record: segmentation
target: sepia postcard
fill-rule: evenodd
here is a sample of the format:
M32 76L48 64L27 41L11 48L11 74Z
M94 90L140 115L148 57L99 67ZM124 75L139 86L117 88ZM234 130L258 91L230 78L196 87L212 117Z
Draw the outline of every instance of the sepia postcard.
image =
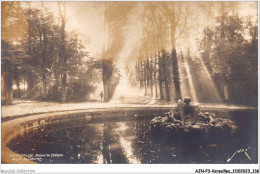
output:
M259 153L258 144L259 140L258 97L258 13L259 9L257 1L1 1L1 173L107 173L184 173L259 173Z

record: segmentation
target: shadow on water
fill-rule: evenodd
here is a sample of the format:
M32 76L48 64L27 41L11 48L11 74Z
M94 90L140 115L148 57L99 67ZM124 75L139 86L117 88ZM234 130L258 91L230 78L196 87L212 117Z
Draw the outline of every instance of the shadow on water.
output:
M225 164L230 157L232 158L228 163L257 163L257 154L258 150L257 143L257 132L258 128L257 121L257 111L233 111L231 112L215 112L217 115L231 119L234 123L234 129L232 137L212 137L204 141L198 137L173 136L159 132L155 134L150 134L150 121L154 116L152 113L146 112L147 117L131 117L128 119L122 118L96 119L98 118L69 121L64 121L48 125L29 132L25 132L12 141L8 146L15 152L21 154L31 154L31 160L40 163L94 163L115 164L126 163L177 164L186 163L191 164L195 163L200 164L214 163ZM238 153L232 156L238 149L247 149L248 158L245 153ZM133 111L126 114L135 114Z
M249 112L245 111L234 111L230 113L230 115L231 119L235 122L238 128L235 135L234 136L235 142L233 147L237 148L238 149L249 149L248 153L250 157L254 163L257 163L258 159L258 112L256 111ZM241 153L234 158L234 163L238 163L243 162L244 153Z

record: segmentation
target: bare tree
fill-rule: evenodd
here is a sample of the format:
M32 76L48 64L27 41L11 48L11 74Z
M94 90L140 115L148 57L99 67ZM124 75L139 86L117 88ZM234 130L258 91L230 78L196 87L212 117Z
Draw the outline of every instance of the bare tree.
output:
M66 71L67 63L67 58L65 52L66 50L65 45L65 41L66 33L65 35L66 17L66 7L65 2L58 2L59 7L59 11L61 23L60 32L60 49L59 54L61 65L63 68L63 70L61 76L61 91L62 89L61 96L61 100L62 102L66 102L67 88L67 69Z
M167 37L168 33L167 31L168 29L167 22L164 17L162 11L155 5L157 4L152 4L148 6L148 17L151 22L152 26L154 30L156 41L155 39L156 47L158 48L158 52L159 72L159 81L160 95L160 99L164 99L163 92L163 81L164 83L166 98L168 100L170 100L170 96L168 79L166 76L169 74L166 74L166 68L165 55L166 57L165 49L167 41Z
M167 17L170 24L170 34L171 40L172 54L171 52L172 60L173 82L175 82L174 83L176 95L176 100L180 99L181 97L180 84L180 78L178 64L178 60L176 50L176 46L177 34L179 37L184 33L187 21L188 13L188 7L179 2L169 2L165 3L161 3L162 10L165 16Z

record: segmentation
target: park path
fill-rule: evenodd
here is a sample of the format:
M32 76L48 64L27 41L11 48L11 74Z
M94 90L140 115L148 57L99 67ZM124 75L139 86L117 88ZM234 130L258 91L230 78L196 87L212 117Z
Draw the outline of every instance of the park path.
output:
M67 103L49 102L45 102L29 100L18 99L14 99L12 105L5 106L1 106L1 117L3 118L13 116L21 115L25 115L37 113L62 111L73 110L91 109L94 108L107 108L128 107L144 107L144 105L148 107L150 107L156 103L153 98L147 97L140 97L133 99L135 98L124 100L117 100L106 103L100 102L93 102L71 103Z

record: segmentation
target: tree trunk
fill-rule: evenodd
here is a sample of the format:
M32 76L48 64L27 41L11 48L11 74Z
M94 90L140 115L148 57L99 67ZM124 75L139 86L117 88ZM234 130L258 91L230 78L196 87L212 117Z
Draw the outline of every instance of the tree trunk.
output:
M144 69L143 67L144 71L143 69L144 80L145 92L145 97L147 94L147 76L146 72L145 61L144 63Z
M13 92L12 85L13 87L13 78L11 73L6 72L3 74L4 86L4 103L2 104L7 105L8 105L12 104Z
M166 100L168 101L172 100L170 98L169 86L168 81L168 75L166 67L166 53L164 49L162 49L162 62L163 68L162 66L163 74L163 78L165 85L166 96Z
M61 21L61 25L60 34L61 34L60 39L60 55L61 65L63 70L62 74L61 87L62 92L61 93L61 102L66 102L67 94L67 58L65 52L66 51L65 48L65 28L66 20L65 22L66 14L66 8L64 2L59 2L59 9ZM61 5L62 3L64 10L62 14Z
M61 102L66 102L67 94L67 72L63 72L62 76L61 87L62 92L61 93ZM64 59L63 64L63 68L67 67L66 66L66 62ZM66 49L61 49L64 50Z
M47 74L46 70L47 66L47 40L46 31L44 27L43 32L43 45L42 60L43 64L42 69L42 74L43 90L43 100L46 100L47 98L47 80L46 78Z
M150 81L149 72L149 63L148 54L147 52L146 63L146 83L147 89L149 86ZM147 95L148 95L148 94L147 93Z
M172 64L173 74L173 78L176 94L176 100L181 99L180 81L179 73L178 62L177 58L176 49L173 49L172 52Z
M59 88L60 84L60 77L59 79L60 76L58 72L58 71L55 70L54 73L55 83L53 89L53 93L51 94L52 96L50 97L54 100L59 100L60 96L59 98L60 94Z
M15 80L17 88L17 97L20 98L21 98L21 92L19 79L19 75L17 73L15 76Z
M153 66L152 61L152 57L149 63L149 67L150 79L150 87L151 93L151 97L153 97L153 75L152 66L153 68L152 64Z
M140 66L138 66L138 70L140 85L140 89L144 88L143 87L143 80L142 67L142 61L140 61L138 65Z
M47 87L46 74L45 76L43 72L42 80L43 86L43 100L45 101L47 98Z
M103 59L102 62L102 68L103 80L104 96L104 102L108 102L111 98L112 97L114 88L112 90L112 86L110 86L114 84L111 83L111 79L113 72L113 62L110 60Z
M32 98L34 94L35 80L35 78L31 72L27 72L27 85L28 85L27 89L27 93L26 97L28 98Z
M160 95L160 99L164 99L163 91L162 82L163 82L162 77L162 64L160 56L160 52L158 49L158 55L159 69L159 87Z
M106 72L106 68L105 65L106 67L104 60L102 60L102 74L103 88L104 102L107 102L108 98L107 93L108 92L107 89Z
M176 100L181 99L180 81L180 78L178 64L178 60L176 52L176 44L175 46L176 38L175 36L176 32L176 26L175 21L173 16L173 20L170 21L171 27L171 31L170 33L171 37L172 53L172 65L173 77L174 87L175 85L176 98L175 98ZM173 15L175 15L174 13Z
M154 60L154 78L155 92L156 98L158 98L157 85L157 76L156 63L156 51L155 49Z
M61 87L62 93L61 92L62 99L61 97L61 102L66 102L67 94L67 73L63 73L62 78L62 83Z
M107 86L106 82L103 81L103 86L104 94L103 92L104 96L104 102L108 102L108 84Z

